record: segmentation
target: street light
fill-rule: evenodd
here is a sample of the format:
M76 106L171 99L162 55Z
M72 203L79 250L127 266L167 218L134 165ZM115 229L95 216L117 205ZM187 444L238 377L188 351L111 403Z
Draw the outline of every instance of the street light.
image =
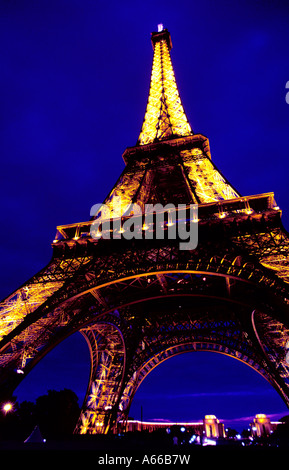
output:
M11 411L12 411L13 407L13 404L10 402L6 402L8 403L3 404L2 409L4 412L6 414Z

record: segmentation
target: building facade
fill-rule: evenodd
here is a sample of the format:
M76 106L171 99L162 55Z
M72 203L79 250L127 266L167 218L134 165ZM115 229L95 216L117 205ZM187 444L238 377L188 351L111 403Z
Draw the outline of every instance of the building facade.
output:
M277 422L271 422L269 416L268 418L266 414L256 414L255 418L254 418L252 423L250 423L251 433L252 437L267 437L271 435L276 429L278 425L283 423Z
M194 422L178 422L156 421L151 421L129 420L126 423L124 427L124 432L139 432L143 431L148 432L154 432L162 429L168 432L173 429L178 430L189 431L197 436L200 436L210 438L220 438L225 437L225 433L224 424L217 419L215 415L206 415L202 421Z

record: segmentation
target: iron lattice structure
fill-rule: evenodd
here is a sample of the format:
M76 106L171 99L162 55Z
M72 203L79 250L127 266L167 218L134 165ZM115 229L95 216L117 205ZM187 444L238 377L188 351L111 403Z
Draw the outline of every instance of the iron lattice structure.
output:
M128 241L121 233L117 239L92 238L90 230L97 214L90 221L58 227L50 263L15 292L1 302L0 309L0 379L2 400L9 396L28 372L54 347L74 332L80 331L88 343L91 357L91 373L86 395L76 433L106 433L114 430L126 419L135 392L148 373L163 361L174 355L190 351L213 351L231 356L249 365L267 379L289 405L289 367L286 357L289 346L289 263L289 238L281 222L281 211L275 202L273 193L244 197L237 192L212 162L208 139L202 135L193 133L182 106L170 58L171 38L167 29L151 35L154 54L149 96L142 128L136 146L126 149L123 155L126 167L105 201L112 218L122 217L124 205L136 203L142 208L148 203L198 205L198 246L193 250L180 250L178 239L168 237L168 219L163 223L163 239L155 239L155 225L150 226L151 237L142 236L148 227L140 226L138 237Z

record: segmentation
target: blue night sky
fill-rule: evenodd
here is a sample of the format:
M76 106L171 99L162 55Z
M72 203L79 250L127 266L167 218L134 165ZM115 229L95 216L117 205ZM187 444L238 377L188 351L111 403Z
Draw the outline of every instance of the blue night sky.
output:
M284 227L289 227L288 181L289 129L289 106L285 100L289 69L288 51L289 37L289 1L256 0L148 1L101 2L96 0L0 0L0 120L1 172L0 297L4 298L48 263L52 255L51 244L58 225L88 220L91 205L102 202L115 183L124 166L121 156L126 147L135 145L142 123L148 94L153 53L149 36L161 22L171 32L173 46L171 55L182 102L194 132L206 135L210 141L213 161L242 195L250 195L273 191L278 204L282 209ZM208 412L227 419L251 416L259 412L285 415L288 411L278 395L257 373L235 360L214 353L191 353L170 359L150 373L137 392L131 411L131 416L138 417L143 406L144 419L161 418L181 420L201 419ZM86 390L89 354L84 339L77 334L64 342L39 363L16 392L19 399L34 399L51 388L60 389L66 386L75 390L81 400Z

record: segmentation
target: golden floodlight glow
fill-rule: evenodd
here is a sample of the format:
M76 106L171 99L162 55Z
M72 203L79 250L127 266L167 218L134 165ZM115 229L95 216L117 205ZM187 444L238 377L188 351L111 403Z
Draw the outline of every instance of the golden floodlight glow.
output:
M190 182L194 185L195 192L200 202L205 203L215 202L221 200L238 198L240 196L225 179L216 168L211 159L206 156L202 150L198 149L190 149L188 150L184 150L180 152L181 157Z
M19 289L11 296L2 302L0 308L0 316L1 320L0 325L0 340L22 322L26 315L33 312L38 307L59 288L64 283L61 281L54 282L38 283L27 285Z
M266 419L267 418L266 414L256 414L256 418L259 419Z
M193 133L184 111L179 94L172 65L167 40L161 39L154 44L154 54L149 96L145 115L140 135L138 140L138 144L143 145L162 140L174 135L179 136L183 136L192 135Z

